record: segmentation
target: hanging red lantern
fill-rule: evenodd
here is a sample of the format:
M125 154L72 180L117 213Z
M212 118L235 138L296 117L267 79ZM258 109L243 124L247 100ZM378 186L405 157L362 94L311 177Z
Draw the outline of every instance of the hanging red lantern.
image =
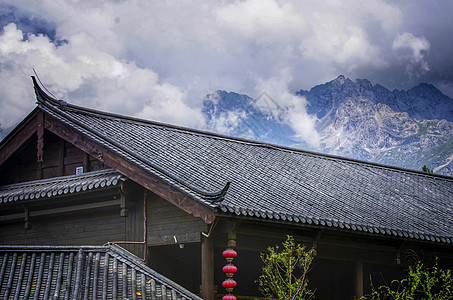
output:
M237 267L233 265L227 265L225 266L224 266L222 270L223 270L224 273L236 273L237 271Z
M222 255L224 256L222 257L229 258L235 258L237 256L237 252L235 250L231 249L226 249L228 250L223 251Z
M236 287L237 283L232 279L225 279L227 280L223 281L222 286L227 289L228 288L232 288Z
M228 261L226 262L230 262L237 256L237 252L232 249L228 249L222 252L224 253L222 253L223 257Z
M228 263L228 264L223 267L222 270L226 275L228 277L227 279L223 281L222 285L228 293L229 294L225 296L221 299L224 300L236 300L236 297L232 295L233 291L233 290L237 285L236 280L235 282L232 278L237 271L237 267L232 264L232 262L237 255L237 252L231 248L227 248L222 254Z
M233 265L229 264L229 265L224 266L222 270L228 277L232 277L237 271L237 267Z

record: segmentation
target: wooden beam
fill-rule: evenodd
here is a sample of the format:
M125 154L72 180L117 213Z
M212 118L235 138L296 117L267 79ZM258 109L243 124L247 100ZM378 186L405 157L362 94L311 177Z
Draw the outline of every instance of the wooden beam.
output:
M171 203L190 214L200 218L207 224L211 224L216 217L212 209L198 202L181 191L166 183L161 179L149 173L117 154L103 146L82 135L78 131L71 127L62 123L50 116L46 116L45 121L45 128L61 138L72 144L107 165L115 169L129 178Z
M204 236L202 236L201 251L201 294L204 300L215 300L217 297L214 288L214 241L213 237L207 238Z
M85 210L93 209L111 206L120 205L120 200L116 200L112 200L92 203L79 205L62 207L50 209L33 211L29 211L29 218L33 217L57 214ZM25 219L25 213L15 213L17 214L6 215L0 216L0 221L7 221L19 219Z
M37 120L36 115L30 114L25 121L23 125L19 125L13 130L17 132L11 136L0 150L0 166L13 154L36 132L37 128ZM36 114L36 112L33 113Z

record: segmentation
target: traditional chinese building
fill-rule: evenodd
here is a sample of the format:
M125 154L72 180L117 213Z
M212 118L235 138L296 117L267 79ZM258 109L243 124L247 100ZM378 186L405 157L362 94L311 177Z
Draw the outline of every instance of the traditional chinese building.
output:
M453 178L396 168L235 138L78 107L50 96L34 81L38 105L0 144L0 244L0 297L36 293L38 280L40 298L53 294L92 298L93 290L99 298L132 297L139 299L197 299L197 293L205 299L214 299L226 293L222 285L226 277L221 268L227 263L222 253L226 250L238 272L228 269L237 284L232 293L238 298L259 297L256 282L261 271L259 253L293 235L296 241L316 249L317 254L310 276L310 286L317 290L316 299L354 299L369 291L370 275L375 285L400 276L412 259L431 261L438 256L441 266L453 268Z

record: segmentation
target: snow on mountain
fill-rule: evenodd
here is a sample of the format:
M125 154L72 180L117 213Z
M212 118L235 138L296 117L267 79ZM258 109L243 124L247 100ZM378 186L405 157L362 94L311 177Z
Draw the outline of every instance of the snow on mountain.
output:
M390 91L378 84L373 86L367 79L359 79L354 82L341 75L334 80L314 87L309 91L297 91L297 95L305 97L308 101L307 112L318 117L317 130L321 138L321 145L317 148L313 148L303 141L298 141L290 126L285 123L285 109L272 102L273 109L263 111L257 103L263 99L253 99L245 95L220 91L205 98L203 112L207 120L209 129L229 135L248 138L282 145L323 152L346 157L419 170L424 164L438 173L452 176L453 172L453 99L446 96L430 84L421 84L407 91ZM269 104L273 99L264 99Z

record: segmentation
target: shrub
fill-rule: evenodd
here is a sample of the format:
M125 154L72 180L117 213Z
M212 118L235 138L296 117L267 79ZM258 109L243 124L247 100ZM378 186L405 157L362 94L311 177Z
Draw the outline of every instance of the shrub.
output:
M451 270L445 270L438 267L437 262L431 267L424 266L422 262L418 261L415 265L409 267L407 276L401 280L393 280L389 286L385 285L375 289L372 284L372 293L361 298L365 300L382 300L417 299L444 300L453 299L453 279Z
M261 258L264 264L262 270L262 274L259 278L258 282L260 292L266 297L270 299L275 298L283 300L310 299L314 299L314 292L309 289L307 275L310 270L311 264L314 258L314 249L306 251L304 246L295 243L293 237L288 235L286 241L282 243L282 249L278 246L268 248L268 253L261 253Z

